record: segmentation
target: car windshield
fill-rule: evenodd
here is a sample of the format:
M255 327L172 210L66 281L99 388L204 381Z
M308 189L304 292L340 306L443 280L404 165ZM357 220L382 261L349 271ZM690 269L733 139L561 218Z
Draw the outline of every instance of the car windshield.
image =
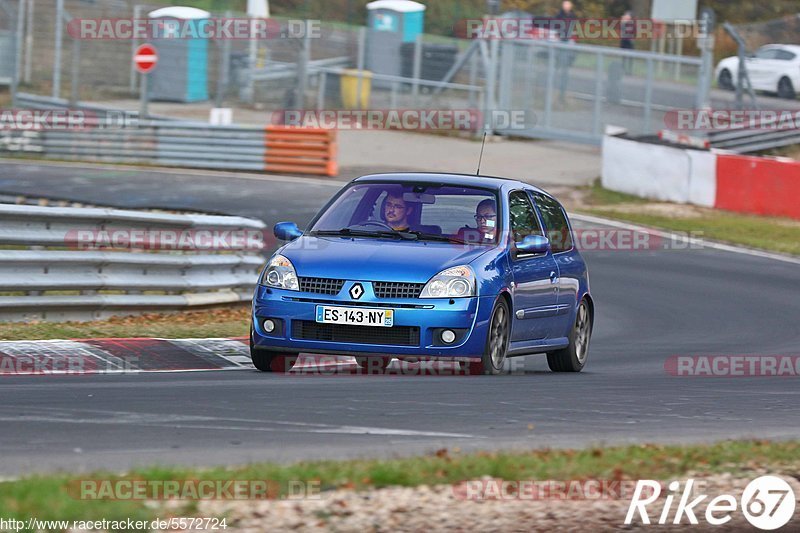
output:
M341 193L318 218L309 231L311 235L336 235L365 238L388 238L437 241L459 244L494 245L500 232L496 193L490 190L471 187L420 183L355 183Z

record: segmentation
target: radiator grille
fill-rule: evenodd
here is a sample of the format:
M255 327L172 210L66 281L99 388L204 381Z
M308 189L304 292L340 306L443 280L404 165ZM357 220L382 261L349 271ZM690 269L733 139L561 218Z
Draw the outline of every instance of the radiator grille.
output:
M373 287L376 297L381 298L394 298L398 299L409 298L418 298L425 285L424 283L383 282L373 282Z
M383 345L408 346L418 346L420 334L419 327L411 326L380 327L336 324L327 324L310 321L304 321L294 320L292 324L292 338L306 340Z
M306 292L333 295L338 294L344 284L344 280L327 278L305 277L300 277L299 282L300 290Z

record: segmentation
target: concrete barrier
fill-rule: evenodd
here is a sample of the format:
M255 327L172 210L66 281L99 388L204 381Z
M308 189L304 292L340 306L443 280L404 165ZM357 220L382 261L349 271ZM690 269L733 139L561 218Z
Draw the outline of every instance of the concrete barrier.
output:
M679 148L658 144L646 143L614 136L606 135L603 143L602 183L605 188L655 200L694 204L713 207L716 194L716 156L710 152Z
M618 136L624 133L617 129L608 131L603 141L602 183L605 188L655 200L685 203L737 212L800 219L800 162L787 159L738 155L714 150L708 151L639 141Z
M787 217L800 219L800 162L754 157L719 154L717 178L718 185L715 206L721 209L764 215Z

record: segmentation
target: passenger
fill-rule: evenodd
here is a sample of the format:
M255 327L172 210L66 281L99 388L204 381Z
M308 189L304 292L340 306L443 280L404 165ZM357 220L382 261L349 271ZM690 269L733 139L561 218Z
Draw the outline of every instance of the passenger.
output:
M474 217L476 221L477 228L472 228L468 226L461 228L456 237L463 242L472 243L494 243L496 238L497 220L497 214L496 203L494 199L488 198L480 202L476 208L476 213Z

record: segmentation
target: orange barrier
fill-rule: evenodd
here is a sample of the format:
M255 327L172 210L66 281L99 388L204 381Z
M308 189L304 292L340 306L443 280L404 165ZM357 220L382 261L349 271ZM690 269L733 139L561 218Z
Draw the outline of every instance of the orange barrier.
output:
M307 174L333 176L338 175L336 131L327 129L293 127L270 125L265 128L264 140L265 144L265 171L269 172Z
M715 207L726 210L764 215L780 216L800 219L800 163L783 161L758 157L720 154L717 159L717 189Z

